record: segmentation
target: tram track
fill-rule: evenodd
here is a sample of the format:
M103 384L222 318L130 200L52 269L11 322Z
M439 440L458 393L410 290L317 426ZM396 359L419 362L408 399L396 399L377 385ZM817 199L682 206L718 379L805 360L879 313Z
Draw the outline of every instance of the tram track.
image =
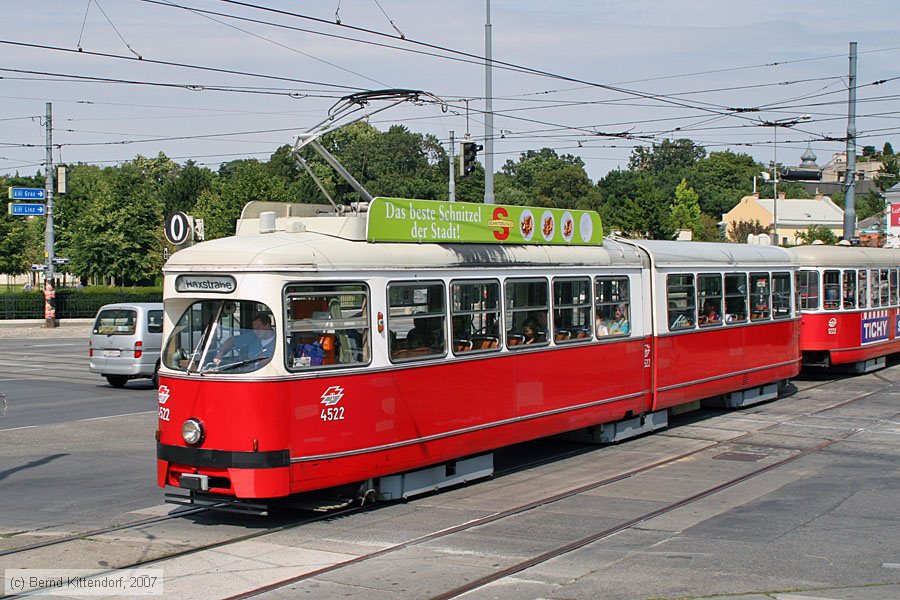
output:
M515 516L624 480L722 446L737 444L743 439L782 425L785 421L778 421L762 429L719 441L685 452L612 476L474 520L434 532L343 561L235 595L227 597L226 600L243 600L285 588L292 585L409 548ZM648 512L598 532L522 561L464 585L431 597L432 600L442 600L455 597L480 588L493 582L568 553L632 527L640 523L683 507L822 450L859 433L861 429L853 429L840 435L793 455L701 491L689 497ZM811 412L795 416L788 420L810 417L863 399L893 386L891 381L886 386Z
M545 506L610 485L720 447L740 444L749 437L800 419L811 417L856 402L894 386L889 380L881 378L886 385L811 411L778 420L762 428L723 440L711 442L702 446L574 488L457 525L433 532L340 562L256 588L227 598L233 600L253 597L412 547L533 511ZM433 598L451 598L605 538L640 523L702 499L815 452L820 451L861 431L853 429L818 445L707 489L683 499L512 565L490 575L438 595ZM97 572L98 577L118 570L151 566L158 563L261 538L326 520L346 517L379 508L378 503L330 511L297 521L169 553L151 559L132 562ZM83 541L102 535L156 524L214 510L206 507L179 511L168 515L140 520L2 551L0 556L9 556L73 542ZM578 450L497 472L498 477L583 453L590 450ZM0 596L0 600L16 596ZM817 385L803 390L814 389Z

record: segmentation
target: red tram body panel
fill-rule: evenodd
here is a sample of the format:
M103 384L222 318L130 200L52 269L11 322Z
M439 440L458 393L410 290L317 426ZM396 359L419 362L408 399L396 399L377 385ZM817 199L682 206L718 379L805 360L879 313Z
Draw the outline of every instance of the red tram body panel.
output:
M702 329L695 333L661 337L657 342L657 365L660 373L657 383L657 398L653 410L673 407L682 404L794 377L800 372L800 357L798 349L800 326L798 319L732 328Z
M204 444L223 452L246 453L249 460L254 456L288 451L290 466L241 468L234 465L198 469L223 487L211 486L209 491L244 498L274 497L340 485L411 469L546 436L622 419L627 414L643 413L649 396L641 363L645 342L639 339L626 342L570 348L555 352L528 352L492 358L350 376L269 382L224 383L162 378L173 408L169 418L176 423L192 417L201 419L210 433ZM171 460L159 460L158 484L178 487L180 474L196 470L198 460L181 438L180 430L162 427L159 443L164 447L183 450L165 453ZM340 393L344 412L339 424L320 418L322 398L330 391ZM597 365L632 364L605 375L597 373ZM178 464L179 457L194 459L192 464Z

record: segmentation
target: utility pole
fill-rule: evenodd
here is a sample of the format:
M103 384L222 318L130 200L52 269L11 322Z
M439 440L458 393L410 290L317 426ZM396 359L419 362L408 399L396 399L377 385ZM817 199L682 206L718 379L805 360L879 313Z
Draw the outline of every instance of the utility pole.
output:
M493 177L494 173L493 162L494 153L493 132L492 89L492 38L490 18L490 0L486 0L485 49L485 137L485 153L483 159L485 174L485 183L484 204L494 204L494 192Z
M849 57L849 81L848 122L846 148L847 162L847 168L845 180L845 202L843 228L843 238L849 241L854 237L856 221L855 199L856 177L856 110L856 77L857 55L857 42L851 42Z
M55 268L53 208L54 184L54 172L52 158L52 104L47 101L46 106L45 128L46 132L45 190L46 200L45 248L46 279L44 287L45 307L44 314L44 328L55 328L58 324L55 311L55 293L54 284Z
M456 202L455 181L455 143L454 130L449 131L450 142L449 165L449 202Z

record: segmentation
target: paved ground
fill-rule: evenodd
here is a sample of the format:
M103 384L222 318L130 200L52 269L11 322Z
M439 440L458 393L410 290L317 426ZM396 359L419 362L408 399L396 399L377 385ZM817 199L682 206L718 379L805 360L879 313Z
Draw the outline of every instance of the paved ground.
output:
M94 319L59 320L59 327L53 328L45 328L43 320L30 320L8 321L0 320L0 338L43 339L58 339L89 338Z

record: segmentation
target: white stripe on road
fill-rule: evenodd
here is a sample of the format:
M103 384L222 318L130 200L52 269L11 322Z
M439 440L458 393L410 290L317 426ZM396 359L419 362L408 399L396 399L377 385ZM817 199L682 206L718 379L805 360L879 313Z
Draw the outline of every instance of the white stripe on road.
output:
M101 420L120 417L141 415L152 414L156 414L158 411L141 411L143 412L125 413L127 414L110 415L98 417L82 419L76 422L85 422Z

